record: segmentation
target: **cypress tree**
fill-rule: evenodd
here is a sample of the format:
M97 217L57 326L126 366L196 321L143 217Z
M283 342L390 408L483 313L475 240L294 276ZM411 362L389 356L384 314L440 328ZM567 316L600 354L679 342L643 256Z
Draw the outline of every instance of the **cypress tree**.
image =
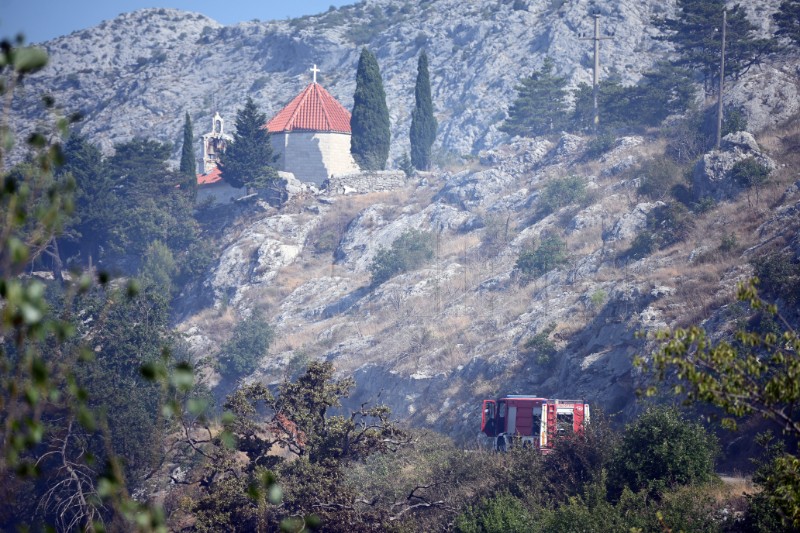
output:
M194 143L192 122L188 113L186 111L183 134L183 142L181 158L179 170L183 174L190 178L194 179L196 175L196 161L194 155L193 145Z
M219 164L223 179L232 186L238 188L244 187L265 188L277 177L277 172L271 165L275 160L273 154L268 131L264 126L266 122L266 115L258 111L257 107L252 98L248 97L245 107L237 112L236 123L236 131L233 136L233 140L227 147L225 152L221 154Z
M411 162L415 168L422 170L429 170L431 161L431 148L436 136L438 126L437 121L433 113L427 56L424 49L418 58L418 69L415 90L415 105L412 115L410 134Z
M363 170L384 170L388 157L390 142L390 122L385 93L379 69L376 58L365 46L361 52L356 75L356 89L354 95L354 103L351 121L351 152L355 160Z
M196 199L197 192L196 163L193 147L194 141L192 123L187 111L185 117L183 137L183 143L179 171L180 175L185 177L181 184L181 189L186 191L193 203Z

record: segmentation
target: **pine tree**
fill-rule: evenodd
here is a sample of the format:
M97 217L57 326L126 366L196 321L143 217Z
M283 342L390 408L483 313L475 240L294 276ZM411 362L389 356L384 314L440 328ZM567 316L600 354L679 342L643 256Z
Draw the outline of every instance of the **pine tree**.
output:
M795 46L800 46L800 0L783 0L780 5L778 11L772 16L778 27L775 35L788 37Z
M376 57L364 46L361 53L357 69L353 111L351 119L351 152L355 160L363 170L384 170L388 157L390 142L390 122L385 93Z
M438 125L433 112L428 66L428 59L426 54L423 50L418 59L418 69L415 90L415 106L413 112L410 132L411 162L416 169L423 170L429 170L431 161L431 148L436 136Z
M637 85L623 86L618 75L612 74L598 86L598 104L600 111L600 128L604 131L657 126L669 115L684 112L690 104L695 91L690 72L686 69L663 61L656 65L654 70L643 73ZM591 86L581 83L573 94L575 103L571 125L579 130L589 131L594 125L593 91Z
M510 135L529 136L545 135L557 131L565 124L566 110L565 98L567 81L565 77L560 77L552 74L554 64L551 58L546 58L540 71L534 73L529 77L521 79L521 84L517 87L518 95L510 109L508 118L499 128Z
M667 33L665 39L672 42L680 56L675 64L698 70L702 75L707 95L716 90L720 59L722 32L717 30L721 29L726 0L678 0L677 18L671 19L662 19L654 21L656 26ZM754 37L754 33L757 28L747 19L745 10L735 6L728 11L726 43L726 76L736 77L752 65L757 63L763 55L771 53L775 50L774 42L767 39Z
M107 247L110 239L110 223L119 217L121 207L115 193L115 187L110 175L107 171L100 149L78 134L71 134L64 146L64 165L58 170L61 175L71 174L76 182L75 199L75 208L72 225L80 244L80 251L83 261L88 262L90 257L96 262L99 258L100 247Z
M275 160L272 150L268 130L263 127L266 122L266 115L259 112L255 103L249 96L245 106L237 112L236 123L236 131L231 142L220 156L219 166L223 179L232 186L238 188L244 187L265 188L277 177L276 171L271 165Z

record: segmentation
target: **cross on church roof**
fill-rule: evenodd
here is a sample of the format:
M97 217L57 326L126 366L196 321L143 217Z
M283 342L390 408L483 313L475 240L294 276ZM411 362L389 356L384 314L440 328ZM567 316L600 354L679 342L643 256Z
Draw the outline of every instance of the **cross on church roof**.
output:
M316 76L317 78L317 73L321 71L317 68L316 64L314 64L312 68L310 70L313 74L313 83L317 83Z

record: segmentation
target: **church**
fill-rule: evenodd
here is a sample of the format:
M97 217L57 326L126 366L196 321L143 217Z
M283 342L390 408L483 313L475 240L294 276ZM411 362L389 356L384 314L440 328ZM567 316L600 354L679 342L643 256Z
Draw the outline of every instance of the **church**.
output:
M359 170L350 153L351 130L350 123L351 115L335 98L316 81L316 75L319 70L315 66L311 69L314 80L264 126L269 130L274 153L278 156L276 166L278 170L292 173L298 180L319 185L333 175L341 175L353 173Z
M313 81L262 127L270 131L270 142L277 159L274 165L278 171L290 173L299 181L320 186L330 177L355 173L360 171L350 152L351 129L350 124L351 115L334 97L317 82L316 76L319 71L315 66L311 69ZM232 188L225 183L217 166L219 156L233 139L224 132L224 120L216 112L212 120L212 131L203 135L203 173L198 175L198 203L209 201L223 203L233 200L245 194L242 190Z

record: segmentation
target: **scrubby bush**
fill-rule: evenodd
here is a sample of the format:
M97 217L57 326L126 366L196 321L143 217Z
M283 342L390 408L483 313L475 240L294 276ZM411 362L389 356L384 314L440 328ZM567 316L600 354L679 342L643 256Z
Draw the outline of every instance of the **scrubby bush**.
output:
M555 344L549 337L556 327L556 323L552 323L526 341L522 347L533 356L536 363L541 366L548 366L552 364L557 351Z
M755 273L766 296L771 299L781 299L789 306L795 308L800 302L800 264L791 253L775 253L755 258L752 262Z
M455 522L455 531L462 533L526 533L532 530L533 522L530 514L519 499L505 492L493 497L482 501L479 505L458 516Z
M694 222L690 212L684 205L677 202L671 202L653 209L648 215L646 228L635 237L630 246L622 255L631 259L641 259L656 250L662 249L685 240L694 226Z
M656 248L656 241L652 232L645 230L636 235L627 251L624 254L625 257L635 260L641 259L651 254Z
M749 189L755 189L756 193L756 203L758 203L758 198L759 188L768 181L771 171L769 167L758 161L755 158L751 157L738 162L731 168L730 173L731 179L740 186L748 190L748 202L750 198L749 193Z
M609 489L618 496L626 486L635 492L645 490L655 496L679 486L708 482L714 478L714 464L719 451L716 437L698 423L689 421L675 408L656 407L648 409L633 423L626 426L621 442L614 454L609 469Z
M265 321L262 313L254 310L250 317L238 322L234 328L231 339L223 346L219 358L220 372L227 377L238 377L252 373L257 367L262 357L266 354L273 339L273 330Z
M573 175L549 180L544 186L539 198L539 211L543 214L549 214L565 206L578 203L582 203L587 197L585 180L577 176Z
M433 237L431 233L415 230L408 230L394 241L389 249L380 248L374 258L369 268L371 275L371 286L377 286L398 274L418 268L434 257L433 244Z
M798 492L796 490L798 475L798 462L796 458L786 453L786 443L775 439L770 431L755 438L763 448L763 456L754 461L757 467L752 480L762 486L763 490L747 496L748 506L744 519L744 530L761 533L786 532L796 533L799 529L790 525L793 519L797 527Z
M664 157L658 157L647 161L640 166L636 173L639 180L638 193L654 200L662 200L672 193L674 186L679 183L681 176L681 169L676 163L669 159Z
M520 282L524 284L550 271L567 262L567 255L565 249L565 243L557 237L548 237L543 240L538 247L533 250L524 250L520 253L516 262L514 271Z
M584 158L588 160L596 159L614 148L616 141L616 135L606 132L594 136L587 144L584 154Z
M648 216L648 226L652 231L658 235L658 243L660 248L664 248L671 245L686 239L694 226L694 221L691 214L685 206L676 202L671 202L663 206L659 207L653 210Z

